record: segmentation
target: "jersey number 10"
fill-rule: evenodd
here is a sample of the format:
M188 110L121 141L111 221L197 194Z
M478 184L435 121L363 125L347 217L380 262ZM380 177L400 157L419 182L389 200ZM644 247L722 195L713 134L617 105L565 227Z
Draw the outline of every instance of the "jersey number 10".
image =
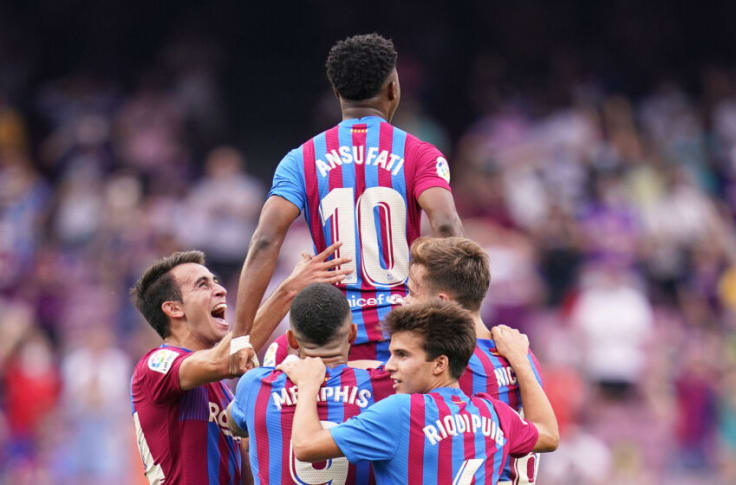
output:
M356 226L360 245L362 273L371 286L395 286L404 282L409 275L409 250L406 234L406 206L403 198L399 192L389 187L371 187L366 189L356 202L354 198L354 188L334 188L321 200L320 213L323 227L330 223L333 241L341 241L343 244L339 251L341 257L349 257L356 261ZM357 284L357 270L352 262L353 271L343 280L344 284ZM386 243L385 261L381 262L381 250L379 244L379 237Z

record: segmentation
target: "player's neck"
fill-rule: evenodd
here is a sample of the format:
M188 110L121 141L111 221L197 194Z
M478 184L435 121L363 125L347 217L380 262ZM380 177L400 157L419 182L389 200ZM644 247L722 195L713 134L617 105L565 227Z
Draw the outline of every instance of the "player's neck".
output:
M459 384L457 380L448 375L444 375L439 378L428 392L440 388L459 388Z
M324 363L326 367L335 367L340 365L347 364L347 356L342 353L336 354L320 355L316 353L307 353L302 350L299 354L300 358L309 357L317 357L321 358Z
M210 348L214 345L204 341L200 338L190 332L173 332L164 339L164 344L167 345L183 348L194 351L203 350Z
M369 116L377 116L387 120L387 115L383 111L373 106L349 105L342 105L342 120L357 119Z
M481 339L485 339L490 340L492 337L490 331L484 323L480 315L480 310L472 314L474 325L475 330L476 338Z

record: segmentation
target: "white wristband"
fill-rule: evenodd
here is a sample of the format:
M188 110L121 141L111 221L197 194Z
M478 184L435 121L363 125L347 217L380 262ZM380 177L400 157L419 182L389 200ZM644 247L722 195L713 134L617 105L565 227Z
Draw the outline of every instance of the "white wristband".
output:
M244 348L252 348L249 335L244 336L236 337L231 340L230 345L230 353L231 355L236 353L240 350Z
M249 348L254 349L250 343L250 338L248 334L244 336L236 337L231 340L230 345L230 356L245 348ZM257 355L254 353L250 360L257 368L260 364Z

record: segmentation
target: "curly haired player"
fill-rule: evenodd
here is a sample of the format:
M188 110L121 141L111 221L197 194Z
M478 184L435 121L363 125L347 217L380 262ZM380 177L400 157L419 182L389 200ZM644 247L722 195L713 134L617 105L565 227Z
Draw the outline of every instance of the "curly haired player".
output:
M326 64L327 75L341 107L342 122L310 139L284 156L275 172L273 183L252 239L239 282L235 335L249 334L258 304L274 271L275 263L287 230L300 213L304 213L317 252L336 241L343 242L338 255L353 260L343 268L353 269L339 286L349 302L358 333L350 355L351 360L366 359L386 360L388 344L379 323L406 295L409 272L409 246L419 235L421 210L426 211L434 236L450 236L463 232L449 185L450 175L447 160L435 147L389 124L400 102L400 87L396 64L397 54L391 41L377 34L355 35L338 42L330 50ZM276 345L285 350L287 346L283 338Z

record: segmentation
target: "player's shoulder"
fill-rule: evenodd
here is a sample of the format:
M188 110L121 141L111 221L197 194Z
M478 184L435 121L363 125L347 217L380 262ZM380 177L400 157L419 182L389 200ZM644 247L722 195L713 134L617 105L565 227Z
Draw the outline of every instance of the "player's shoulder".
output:
M392 394L372 405L371 408L375 408L375 410L397 415L411 412L412 402L417 400L417 398L412 396L424 396L420 394Z
M134 373L139 374L150 372L154 372L162 374L167 374L179 356L191 354L191 352L181 348L165 346L161 346L149 350L141 357L136 365Z
M271 383L277 379L278 377L283 375L282 371L277 370L273 367L267 366L262 366L248 371L240 377L237 387L239 389L243 386L247 386L253 383L266 381Z
M496 347L495 342L491 339L482 339L478 338L476 341L476 346L474 354L484 354L488 356L498 360L506 365L507 360L499 353ZM536 360L536 356L530 346L528 354L532 359Z
M507 365L505 357L498 352L495 342L491 339L482 339L478 338L476 341L476 346L474 352L474 356L479 354L484 355L491 359L495 366L502 365Z
M359 384L364 383L375 383L389 381L390 379L390 374L385 369L383 363L376 361L364 360L362 361L352 361L344 368L343 372L349 372L353 374Z
M399 130L401 133L405 134L405 143L407 150L416 152L417 153L423 153L426 151L431 151L435 152L440 153L439 149L432 144L422 139L417 136L405 131L398 128L394 127L395 130Z

